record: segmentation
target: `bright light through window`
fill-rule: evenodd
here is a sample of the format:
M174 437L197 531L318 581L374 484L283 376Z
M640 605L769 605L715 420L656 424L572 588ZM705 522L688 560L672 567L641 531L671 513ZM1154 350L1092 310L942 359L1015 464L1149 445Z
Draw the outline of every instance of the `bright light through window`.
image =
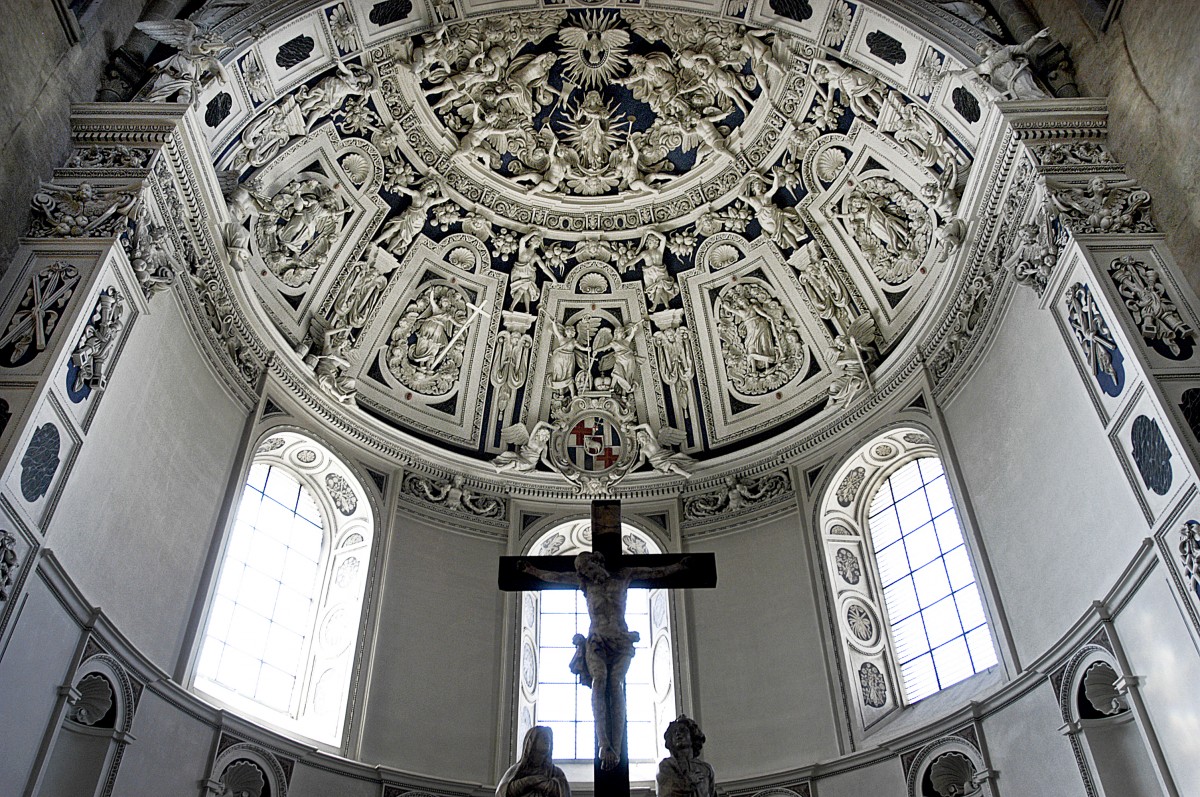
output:
M892 475L874 496L868 514L896 654L908 703L914 702L996 664L996 657L976 582L940 459L933 456L913 461Z
M594 724L591 706L591 690L578 684L577 678L568 668L575 649L571 641L575 634L588 635L589 621L585 600L580 590L548 590L541 593L541 609L537 722L554 730L554 758L590 760L594 757ZM626 619L629 629L641 635L626 679L629 747L631 761L654 761L657 748L654 736L654 700L651 683L649 589L632 589L628 591Z
M251 468L217 586L197 670L197 680L209 682L281 714L294 714L295 685L301 674L308 634L312 625L312 610L323 538L320 513L307 490L286 471L258 463Z

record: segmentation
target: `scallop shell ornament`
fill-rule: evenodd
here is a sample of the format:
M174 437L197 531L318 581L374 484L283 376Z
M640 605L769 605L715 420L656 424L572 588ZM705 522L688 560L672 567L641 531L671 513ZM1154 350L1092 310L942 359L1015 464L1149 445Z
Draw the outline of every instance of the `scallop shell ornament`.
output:
M597 294L607 292L609 285L607 279L601 274L594 272L589 272L581 277L578 283L578 289L580 293L589 294Z
M77 688L80 696L74 704L69 715L74 722L89 726L93 726L105 716L113 705L113 690L108 680L102 675L93 673L84 677L80 682Z
M941 756L932 763L930 770L930 779L935 790L940 797L961 797L967 794L972 787L972 779L976 773L974 765L967 757L961 754L951 752Z
M222 781L225 791L221 794L233 797L261 797L265 784L265 780L262 770L254 764L248 761L238 761L226 768Z
M719 244L712 249L708 256L708 264L711 269L716 270L726 267L736 262L741 258L741 252L734 246L730 244Z
M816 158L815 169L816 176L822 181L827 183L832 182L845 167L847 162L847 156L843 150L835 148L830 148L821 152Z
M476 256L471 250L465 247L456 247L447 254L447 260L451 265L464 270L473 270L476 263Z
M352 153L345 156L341 161L341 165L347 176L356 186L360 186L368 179L370 172L370 165L367 159L363 155L356 153Z
M1083 690L1086 698L1096 710L1106 715L1113 715L1125 710L1125 699L1115 685L1118 678L1117 673L1107 664L1103 662L1097 662L1088 668L1083 679Z

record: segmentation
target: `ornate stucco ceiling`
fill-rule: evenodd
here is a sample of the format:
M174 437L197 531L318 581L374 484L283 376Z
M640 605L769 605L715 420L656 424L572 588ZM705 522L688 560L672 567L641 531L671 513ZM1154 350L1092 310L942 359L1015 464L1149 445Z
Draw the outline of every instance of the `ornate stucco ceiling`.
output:
M587 491L599 491L636 469L678 479L704 461L771 438L871 392L872 376L929 315L930 297L949 280L966 225L954 219L980 134L982 93L952 76L957 56L891 7L821 0L656 10L652 4L444 3L362 2L263 5L206 21L231 47L221 58L229 78L209 84L196 98L216 168L227 177L230 217L222 233L248 307L341 413L459 453L502 471L555 470ZM960 51L982 32L926 7L939 26L957 29Z

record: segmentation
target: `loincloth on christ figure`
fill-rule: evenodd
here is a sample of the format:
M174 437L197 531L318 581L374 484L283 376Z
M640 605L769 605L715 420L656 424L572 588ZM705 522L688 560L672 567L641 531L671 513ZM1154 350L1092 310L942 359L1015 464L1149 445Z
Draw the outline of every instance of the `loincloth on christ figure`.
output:
M589 652L600 657L603 661L611 663L619 658L631 658L634 654L634 644L640 640L639 632L624 632L624 640L590 634L586 637L577 633L572 640L575 647L575 652L569 664L570 671L577 676L581 685L591 688L593 680L587 661L587 656Z

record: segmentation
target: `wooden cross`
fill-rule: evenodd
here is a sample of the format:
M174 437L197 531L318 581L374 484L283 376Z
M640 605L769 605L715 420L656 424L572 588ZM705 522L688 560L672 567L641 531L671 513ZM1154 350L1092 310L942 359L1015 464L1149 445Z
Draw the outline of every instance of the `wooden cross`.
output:
M711 588L717 586L714 554L626 555L622 553L620 502L616 500L597 500L592 502L592 551L603 556L605 570L621 580L631 576L627 586L635 588ZM514 591L579 588L574 556L544 556L518 557L504 556L500 561L498 582L501 590ZM594 763L596 797L629 797L628 739L622 725L622 740L618 763L609 769L602 765L601 750L597 739ZM593 610L594 595L589 597L589 615ZM620 693L624 692L622 671ZM623 705L619 716L624 723ZM542 571L539 575L528 570ZM647 570L659 571L650 575Z

